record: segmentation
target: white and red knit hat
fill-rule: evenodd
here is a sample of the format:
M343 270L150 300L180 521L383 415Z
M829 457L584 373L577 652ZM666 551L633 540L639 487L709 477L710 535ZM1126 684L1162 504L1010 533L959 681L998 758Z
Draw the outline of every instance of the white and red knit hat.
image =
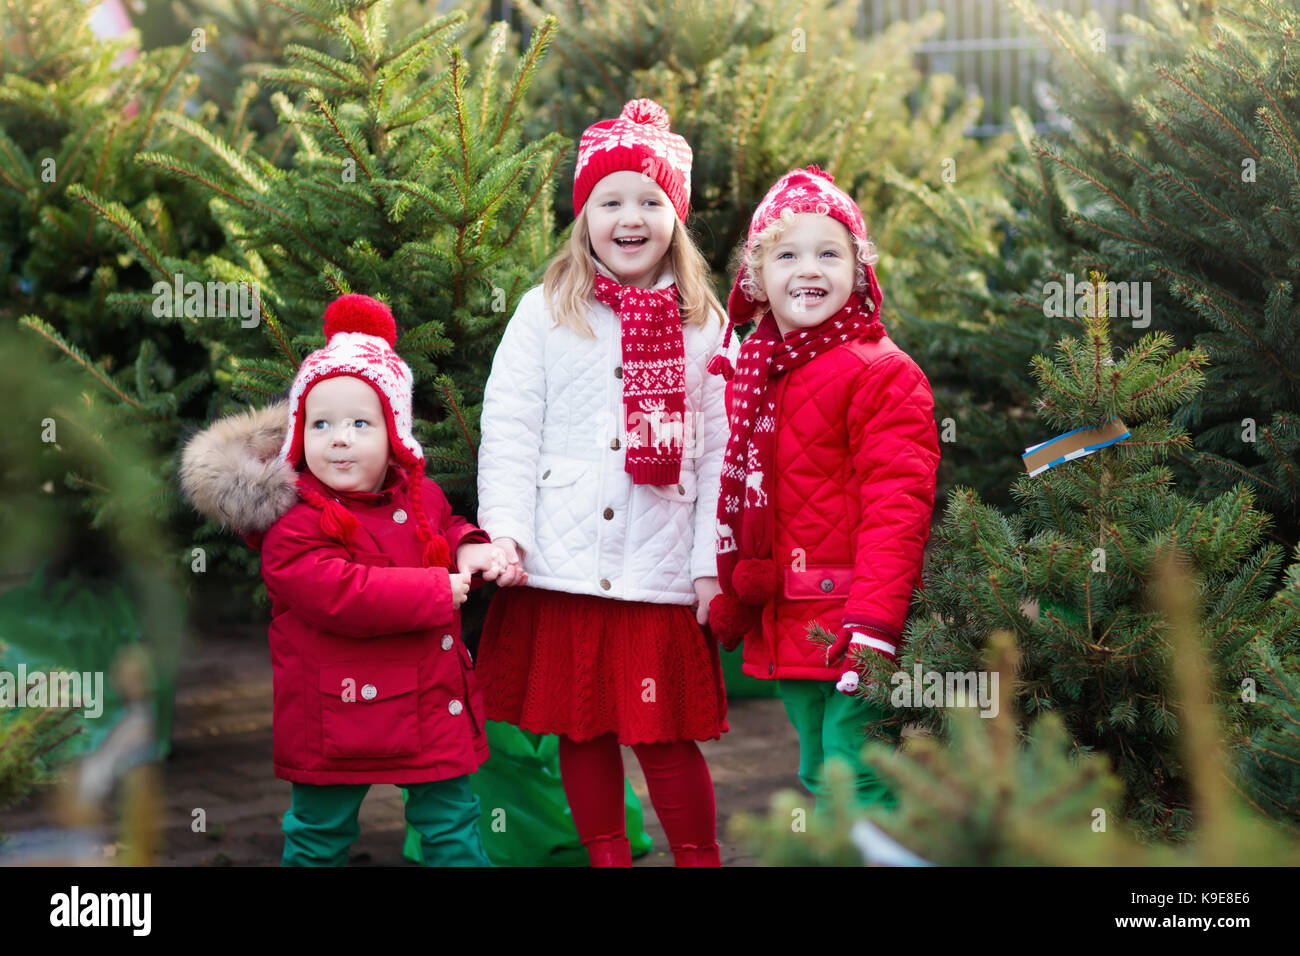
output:
M575 214L581 210L595 185L606 176L618 171L629 170L643 173L654 180L667 194L679 220L685 221L689 207L692 151L684 138L670 131L670 118L662 106L650 99L638 99L627 102L618 118L595 123L584 132L580 141L574 177L573 206Z
M391 454L408 476L408 494L416 518L415 529L425 548L426 566L446 566L450 559L447 541L430 527L422 503L424 460L422 449L413 434L413 375L408 365L393 351L398 331L391 311L384 303L362 294L347 294L331 302L324 314L325 347L307 355L297 373L290 390L287 434L279 455L297 470L304 460L305 401L310 388L331 377L350 376L365 380L378 394L385 418ZM322 529L350 545L358 525L356 517L335 500L321 495L299 481L299 495L322 511Z
M815 165L789 171L774 184L757 207L751 219L744 251L750 253L758 237L784 214L813 213L830 217L842 223L861 244L869 241L863 215L855 201L846 193L834 185L833 177ZM726 354L736 327L743 325L751 319L759 304L744 291L742 284L744 266L737 275L728 299L728 324L721 351L715 358L727 369L731 363ZM865 267L867 289L863 301L863 309L878 321L883 297L872 266L868 263Z
M379 395L386 419L392 455L405 467L423 459L422 449L414 437L412 405L413 376L409 367L395 352L396 325L390 309L382 302L365 295L350 294L339 297L327 307L324 315L325 347L308 355L300 367L290 390L288 431L280 454L295 470L303 460L303 441L306 394L313 386L326 379L338 376L353 376L366 381Z

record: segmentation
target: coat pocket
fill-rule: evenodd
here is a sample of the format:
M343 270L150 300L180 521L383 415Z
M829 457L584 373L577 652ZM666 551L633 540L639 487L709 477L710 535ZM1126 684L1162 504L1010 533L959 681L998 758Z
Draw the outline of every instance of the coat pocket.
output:
M419 668L417 663L367 660L321 667L318 688L321 695L323 756L330 758L370 758L407 756L419 753L421 744L418 711Z
M539 457L536 485L541 488L555 488L573 485L587 472L595 467L595 463L553 454L544 454Z
M793 600L817 600L845 602L848 597L853 578L854 565L819 565L807 567L800 571L788 565L784 570L784 597Z
M654 485L649 487L656 495L667 500L685 503L693 503L698 495L698 482L694 472L683 469L680 474L678 482L665 485Z

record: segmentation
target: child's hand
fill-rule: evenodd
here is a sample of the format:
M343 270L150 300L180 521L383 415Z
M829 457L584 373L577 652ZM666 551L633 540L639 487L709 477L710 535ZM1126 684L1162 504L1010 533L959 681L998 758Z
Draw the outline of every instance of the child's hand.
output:
M479 542L461 544L457 551L456 560L458 572L468 575L481 571L486 580L494 580L505 568L508 560L503 550L495 544Z
M471 575L467 573L451 572L449 576L451 587L453 606L457 610L466 600L469 593Z
M696 610L698 623L703 626L708 623L710 605L714 597L722 592L717 577L703 577L694 580L693 584L697 598Z
M494 544L498 546L506 559L506 568L497 579L497 585L504 587L527 584L528 576L523 569L523 549L511 538L503 537L495 540Z

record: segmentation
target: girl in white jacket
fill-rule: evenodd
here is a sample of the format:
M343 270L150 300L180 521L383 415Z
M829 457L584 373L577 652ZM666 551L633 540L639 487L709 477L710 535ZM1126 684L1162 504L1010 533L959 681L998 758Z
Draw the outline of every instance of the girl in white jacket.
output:
M532 732L559 734L561 775L576 827L594 865L630 865L620 744L633 746L678 865L718 865L714 793L708 769L696 742L726 732L726 703L716 645L703 631L710 601L718 592L715 557L717 499L726 431L722 381L704 368L722 342L722 314L710 285L707 265L684 227L689 202L690 147L669 129L667 112L651 100L628 102L619 118L593 124L581 138L574 183L575 220L569 243L549 266L542 285L526 293L504 332L485 388L478 467L479 524L515 561L502 583L527 582L495 593L484 627L477 664L490 719L508 721Z

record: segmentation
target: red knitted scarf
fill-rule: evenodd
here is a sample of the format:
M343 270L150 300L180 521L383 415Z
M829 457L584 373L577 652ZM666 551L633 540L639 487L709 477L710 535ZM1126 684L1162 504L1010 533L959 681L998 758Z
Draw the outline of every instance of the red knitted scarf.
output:
M594 291L596 299L613 309L620 319L626 444L625 469L635 484L664 485L679 482L685 438L685 349L676 286L654 289L624 286L597 272Z
M744 558L767 558L770 553L772 533L769 499L774 458L776 419L774 380L837 346L859 338L876 341L886 334L883 325L862 310L862 299L854 293L842 309L815 327L793 331L783 338L770 312L741 346L735 374L731 384L730 435L725 453L717 512L719 527L717 554L720 587L728 594L736 594L732 579L737 563Z

